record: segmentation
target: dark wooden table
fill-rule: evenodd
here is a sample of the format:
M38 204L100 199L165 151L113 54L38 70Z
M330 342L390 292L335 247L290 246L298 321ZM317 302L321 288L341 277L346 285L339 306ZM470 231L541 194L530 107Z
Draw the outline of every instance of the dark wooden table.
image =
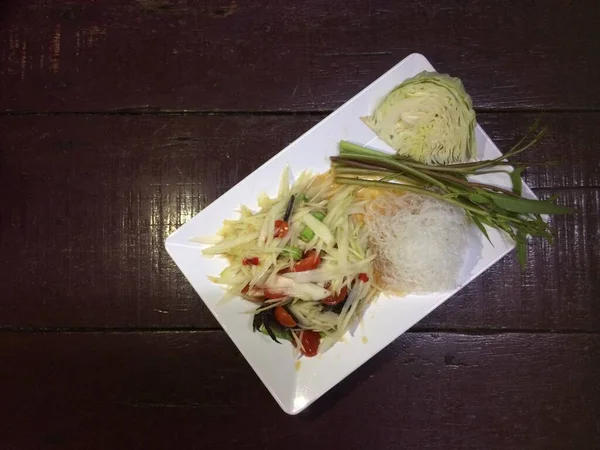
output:
M118 0L91 1L7 0L0 2L0 250L0 448L9 449L201 448L206 449L436 449L600 449L600 11L596 0L470 2L455 0L364 1ZM521 274L513 254L509 255L297 417L284 414L169 258L162 243L167 235L405 56L418 50L440 70L461 77L474 100L479 122L505 151L543 110L549 134L534 157L560 164L530 169L525 179L541 196L558 193L564 203L578 207L577 215L552 219L558 233L554 246L535 240L530 244L528 269Z

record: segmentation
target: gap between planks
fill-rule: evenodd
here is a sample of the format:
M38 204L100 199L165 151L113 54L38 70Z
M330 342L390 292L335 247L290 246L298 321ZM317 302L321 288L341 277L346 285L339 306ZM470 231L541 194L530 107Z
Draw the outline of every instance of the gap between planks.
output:
M99 334L106 333L120 334L145 333L226 333L223 329L216 327L201 328L189 327L37 327L15 326L0 326L0 333L95 333ZM414 327L403 333L425 334L423 333L440 334L471 335L496 335L519 334L540 334L569 335L573 334L586 335L600 335L600 330L596 331L592 330L562 329L555 330L551 329L505 328L438 328Z
M86 115L109 116L136 116L140 115L159 116L302 116L326 116L332 113L336 109L314 110L171 110L152 107L146 107L117 109L113 110L69 111L43 112L25 110L21 111L0 111L0 116L73 116ZM488 114L532 114L537 113L542 114L567 114L596 113L600 112L600 108L579 108L569 109L559 108L555 109L549 108L544 109L534 108L475 108L475 113Z

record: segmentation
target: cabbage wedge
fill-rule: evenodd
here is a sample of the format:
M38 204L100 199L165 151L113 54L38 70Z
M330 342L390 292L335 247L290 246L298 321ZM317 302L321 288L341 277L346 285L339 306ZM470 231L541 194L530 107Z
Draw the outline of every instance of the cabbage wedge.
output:
M445 164L466 162L474 156L476 149L474 132L476 121L471 99L465 90L460 79L434 72L423 72L406 80L390 92L375 109L371 116L362 117L363 122L373 130L379 138L392 147L399 155L406 156L427 164Z

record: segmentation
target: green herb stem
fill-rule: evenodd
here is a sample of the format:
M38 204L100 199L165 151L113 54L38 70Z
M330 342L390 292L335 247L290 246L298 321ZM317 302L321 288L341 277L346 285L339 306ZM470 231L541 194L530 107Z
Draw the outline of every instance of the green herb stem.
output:
M485 225L505 231L516 241L520 262L524 265L526 240L527 236L540 236L552 241L553 235L550 226L542 219L540 214L555 214L572 213L573 209L554 204L555 199L543 200L526 199L521 196L522 187L521 174L527 165L517 163L512 171L498 167L511 165L505 159L521 153L538 143L545 133L545 128L539 129L539 121L536 121L521 140L505 154L495 159L458 164L434 166L420 163L404 156L393 155L371 149L346 141L340 141L340 157L332 157L332 165L337 183L408 192L429 196L452 204L465 210L471 219L489 240ZM504 188L479 182L470 181L467 177L492 173L505 173L509 175L513 186L513 191ZM535 134L527 144L523 144L531 134Z

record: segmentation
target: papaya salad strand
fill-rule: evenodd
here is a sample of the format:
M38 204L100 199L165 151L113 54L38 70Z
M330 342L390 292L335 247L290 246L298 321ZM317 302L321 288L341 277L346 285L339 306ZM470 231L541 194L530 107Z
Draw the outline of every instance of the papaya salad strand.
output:
M203 250L204 255L220 255L228 258L229 264L218 277L211 277L212 281L226 288L225 300L241 297L257 305L252 322L253 329L271 337L275 342L288 341L303 355L309 357L326 351L339 340L362 314L365 308L379 293L374 283L373 262L375 256L368 247L368 235L364 220L364 200L358 194L361 187L336 185L330 172L315 176L306 171L291 187L287 169L282 177L277 197L271 198L263 193L258 200L259 210L255 213L245 206L241 207L239 219L225 221L214 246Z

